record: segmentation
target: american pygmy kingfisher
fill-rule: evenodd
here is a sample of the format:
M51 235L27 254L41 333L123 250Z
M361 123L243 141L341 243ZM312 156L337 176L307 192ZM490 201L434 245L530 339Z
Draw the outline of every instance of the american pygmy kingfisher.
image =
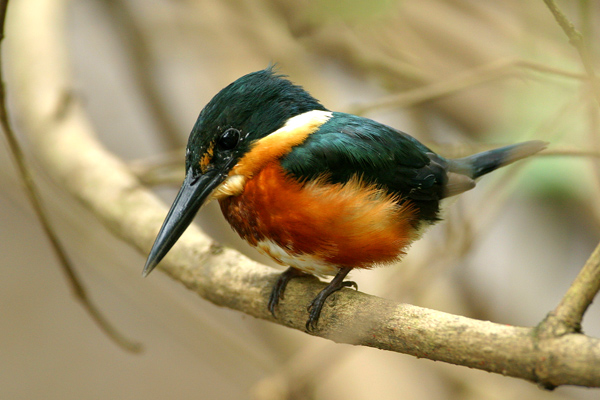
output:
M289 267L279 278L272 290L268 306L273 315L290 279L307 274L335 276L310 304L307 331L315 328L327 296L345 286L355 286L355 282L343 281L353 268L368 268L397 261L425 228L440 219L440 201L474 188L475 179L500 167L538 152L547 146L543 141L530 141L500 148L457 159L443 158L408 134L366 118L329 110L302 88L268 68L241 77L220 91L202 110L191 132L186 152L186 176L157 237L143 271L144 277L151 272L185 231L202 205L217 198L225 218L237 233L260 252L269 256L278 263Z

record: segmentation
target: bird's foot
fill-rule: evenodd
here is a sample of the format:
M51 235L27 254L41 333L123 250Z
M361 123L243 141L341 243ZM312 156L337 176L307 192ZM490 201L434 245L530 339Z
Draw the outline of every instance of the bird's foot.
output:
M268 308L272 315L276 318L275 310L280 300L284 300L284 293L287 285L292 278L308 275L301 271L292 267L290 267L280 275L271 292L268 304Z
M309 316L306 326L306 331L311 332L317 328L318 321L323 307L328 297L333 293L345 287L353 287L358 290L358 285L353 281L345 281L343 280L352 268L341 268L331 282L321 291L311 303L308 308Z

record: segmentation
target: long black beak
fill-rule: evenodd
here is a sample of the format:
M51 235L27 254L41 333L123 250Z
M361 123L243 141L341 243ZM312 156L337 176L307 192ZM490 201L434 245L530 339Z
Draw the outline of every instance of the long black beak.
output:
M193 177L194 173L188 172L182 185L166 217L154 243L144 267L142 275L146 277L164 257L192 222L196 214L211 194L226 178L226 174L221 173L218 169L213 169L197 177Z

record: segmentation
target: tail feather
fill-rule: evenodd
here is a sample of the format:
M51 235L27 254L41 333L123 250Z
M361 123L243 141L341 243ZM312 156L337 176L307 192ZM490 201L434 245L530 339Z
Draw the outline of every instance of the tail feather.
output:
M503 147L475 154L464 158L449 160L449 171L466 176L472 179L476 179L481 176L514 162L530 156L546 148L547 142L538 140L534 140Z

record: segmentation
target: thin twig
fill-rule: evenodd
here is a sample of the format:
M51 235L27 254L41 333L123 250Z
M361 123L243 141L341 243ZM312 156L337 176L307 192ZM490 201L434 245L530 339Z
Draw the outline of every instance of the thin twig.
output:
M182 160L184 159L184 149L172 151L142 159L134 160L128 164L133 174L135 174L142 183L150 187L166 184L176 184L180 185L184 178L185 170Z
M585 75L543 65L530 61L510 59L500 59L484 65L462 72L451 78L436 82L400 93L383 97L371 103L352 107L349 112L353 114L361 115L372 110L390 107L403 107L414 106L427 101L436 100L473 86L512 74L515 67L579 80L585 79Z
M135 15L127 1L113 0L105 0L100 2L107 10L115 22L116 27L120 32L120 38L126 54L130 55L131 61L132 75L138 88L141 92L141 98L149 108L148 115L156 125L159 139L166 148L172 150L183 146L182 139L178 134L179 129L176 122L166 106L165 102L157 83L157 79L154 75L155 67L150 46L146 36L136 20Z
M575 28L573 24L560 9L554 0L544 0L544 1L558 23L569 39L570 44L574 46L578 53L591 83L595 98L600 107L600 82L597 78L594 69L593 64L588 47L582 34Z
M362 115L371 110L389 107L404 107L411 106L452 94L465 88L495 79L499 76L506 74L506 66L511 65L512 61L503 59L463 72L452 78L430 84L396 94L383 97L366 105L358 105L351 108L349 112L352 114Z
M23 152L10 123L7 110L1 55L0 51L0 124L6 137L18 171L23 182L26 193L43 230L49 240L74 294L92 318L111 340L125 350L136 353L141 351L141 345L126 338L116 330L95 305L89 297L86 290L77 274L47 216L40 197L39 192L31 174ZM4 39L4 29L8 0L1 0L0 5L0 38Z
M570 44L575 48L579 55L589 80L592 92L599 107L600 105L600 81L597 77L595 72L588 45L584 36L575 28L573 24L560 9L554 0L544 0L544 1L560 26L569 39ZM596 114L591 116L591 143L595 149L599 150L598 132L594 130L597 118L598 108L590 112ZM598 182L600 182L600 167L596 161L594 171Z
M563 69L542 64L531 61L525 60L515 60L514 66L538 72L565 78L569 78L578 80L582 80L586 79L586 75L578 72L568 71Z
M563 334L569 332L579 332L581 328L581 321L585 312L600 289L600 244L599 244L557 307L538 327L540 334ZM590 82L592 91L597 102L600 107L600 82L597 78L586 41L582 34L575 28L573 24L560 9L554 0L543 0L568 38L571 45L575 47L579 55ZM597 150L597 132L591 131L591 140ZM598 115L593 115L591 120L593 130ZM590 112L597 114L597 109Z
M598 245L577 276L558 305L545 321L545 327L552 325L552 334L557 335L574 332L581 332L581 322L584 314L587 309L600 289L600 243ZM548 320L554 320L558 322L549 324ZM555 329L561 329L558 333Z

